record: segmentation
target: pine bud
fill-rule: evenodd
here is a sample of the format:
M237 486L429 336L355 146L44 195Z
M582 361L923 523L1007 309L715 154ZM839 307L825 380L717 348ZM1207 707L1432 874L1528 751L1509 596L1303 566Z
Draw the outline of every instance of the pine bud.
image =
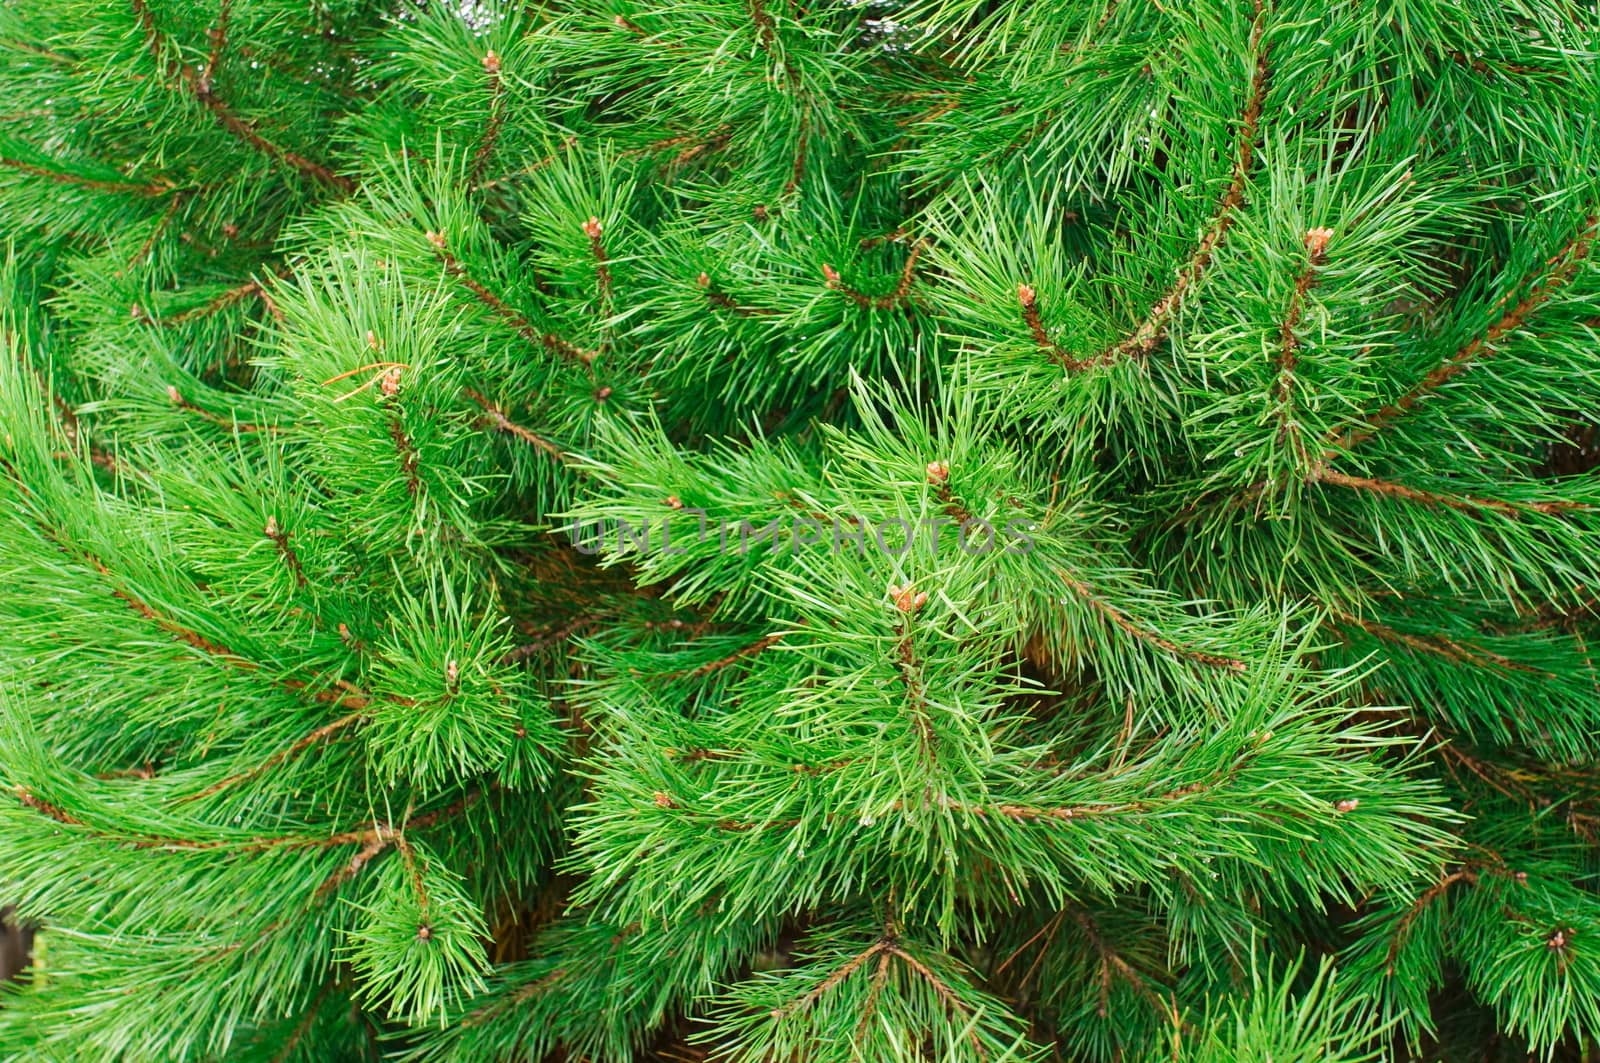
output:
M430 941L432 937L432 931L430 926L423 924L417 929L417 938L422 941Z
M459 666L456 660L452 659L447 662L445 669L445 676L447 688L453 692L458 688L459 682Z
M597 217L592 216L583 224L583 230L588 237L592 240L599 240L603 233L603 226Z
M664 504L671 509L678 510L683 508L683 504L680 498L675 495L670 495L664 500Z
M822 266L822 272L826 282L830 288L836 288L840 286L842 282L841 275L829 264L824 263Z
M603 386L594 391L594 398L596 402L604 402L612 395L613 391L612 387L608 386Z
M1335 812L1341 815L1355 810L1359 804L1359 800L1355 798L1346 798L1335 803Z
M1565 948L1573 931L1569 928L1557 928L1546 939L1547 947L1552 950L1560 950Z
M941 485L947 482L949 477L949 464L941 460L928 463L926 467L927 478L929 483L935 485Z
M1308 229L1305 235L1305 245L1309 254L1313 261L1319 261L1324 257L1329 242L1334 234L1332 228L1320 227Z
M222 232L225 237L230 240L236 238L239 232L238 226L231 222L227 222L222 227Z
M383 375L380 382L380 389L386 397L393 397L397 395L400 389L401 371L398 367L387 370Z
M660 808L667 809L675 807L675 803L671 797L666 793L658 790L653 796L653 800L655 805Z
M179 406L184 405L184 400L182 394L176 386L170 385L167 388L167 395L169 399L174 405Z
M264 529L264 535L270 539L278 539L281 535L281 530L275 516L269 515L267 518Z
M1036 303L1037 295L1036 291L1031 285L1024 283L1019 283L1017 290L1018 297L1020 302L1025 309L1031 309Z
M436 250L443 251L446 245L445 239L440 233L430 230L425 233L425 237L428 241Z
M368 347L373 350L379 350L382 345L374 330L368 329L365 335L365 340Z
M701 271L696 280L697 285L703 289L709 289L711 281L707 272Z
M485 55L482 61L484 67L489 74L494 75L498 75L501 68L501 60L497 53L491 49Z
M905 614L909 614L920 608L926 603L928 596L926 592L916 591L912 585L908 584L904 586L892 584L887 588L897 610Z

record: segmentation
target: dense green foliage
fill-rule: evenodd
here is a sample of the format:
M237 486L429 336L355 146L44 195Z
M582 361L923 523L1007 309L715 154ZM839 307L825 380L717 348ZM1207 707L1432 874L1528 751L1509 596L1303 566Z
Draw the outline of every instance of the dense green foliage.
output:
M537 4L343 0L7 0L0 4L0 223L0 899L39 924L32 973L0 998L0 1057L31 1060L866 1060L1301 1060L1578 1058L1600 1039L1600 473L1593 472L1600 421L1600 17L1566 0L1028 0L580 0Z

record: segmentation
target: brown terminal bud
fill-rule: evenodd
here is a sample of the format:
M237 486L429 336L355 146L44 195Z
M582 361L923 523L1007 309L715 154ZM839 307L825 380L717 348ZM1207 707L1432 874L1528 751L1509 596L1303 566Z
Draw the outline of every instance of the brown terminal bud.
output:
M1337 814L1344 814L1355 810L1359 805L1359 800L1355 798L1346 798L1335 803L1335 810Z
M674 510L678 510L683 508L683 503L679 497L675 495L669 495L664 501L665 505Z
M597 217L592 216L583 224L583 230L588 237L592 240L596 240L600 239L603 233L603 228L601 223Z
M497 53L491 49L485 55L482 61L484 67L489 74L494 75L498 75L501 68L501 60Z
M1557 928L1546 939L1547 947L1552 950L1560 950L1566 947L1572 932L1570 928Z
M609 386L603 386L594 391L594 397L597 402L604 402L612 395L613 389Z
M181 406L185 403L182 394L176 386L169 385L167 388L167 395L170 401L175 405Z
M401 371L397 366L386 371L383 375L380 382L380 389L385 396L390 397L396 396L400 389Z
M374 330L368 329L365 335L365 340L368 347L373 350L378 350L383 346Z
M711 284L711 280L707 272L701 271L696 279L697 285L703 289L708 289Z
M459 666L456 660L452 659L447 662L445 669L445 677L448 688L453 691L459 686Z
M943 461L935 461L927 464L926 471L928 482L934 485L942 485L948 481L950 471L948 463Z
M828 286L835 289L841 285L842 279L839 273L829 264L824 263L822 266L822 272Z
M661 791L656 791L653 797L654 804L658 807L665 809L675 807L675 803L671 797L666 793Z
M440 233L430 230L426 232L425 237L428 241L436 250L443 251L446 245L445 239Z
M1325 256L1327 247L1334 234L1332 228L1320 227L1310 228L1305 234L1304 242L1312 261L1319 261Z
M238 236L239 229L236 224L229 222L222 225L222 232L225 237L230 240Z
M282 535L281 530L275 516L269 515L267 518L264 529L265 536L270 539L277 539Z
M902 613L909 614L915 611L926 603L928 596L926 592L916 591L912 585L908 584L904 586L892 584L886 589L894 602L895 608Z
M1034 306L1036 302L1037 296L1036 290L1030 285L1025 283L1019 283L1017 290L1019 300L1025 308L1030 308Z
M422 941L430 941L433 933L431 927L426 924L422 924L417 931L417 938Z

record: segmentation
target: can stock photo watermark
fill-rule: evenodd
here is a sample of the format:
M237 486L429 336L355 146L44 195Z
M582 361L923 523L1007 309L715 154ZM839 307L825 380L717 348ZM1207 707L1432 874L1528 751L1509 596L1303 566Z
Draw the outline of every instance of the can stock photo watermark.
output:
M716 555L744 555L762 549L772 552L876 553L897 558L919 549L935 552L952 549L969 556L999 551L1021 555L1034 551L1037 522L1016 517L999 526L975 516L960 520L945 514L911 521L902 517L872 518L857 514L827 517L802 514L714 519L703 510L679 505L672 516L631 520L613 515L572 519L562 529L578 551L584 554L683 555L713 547Z

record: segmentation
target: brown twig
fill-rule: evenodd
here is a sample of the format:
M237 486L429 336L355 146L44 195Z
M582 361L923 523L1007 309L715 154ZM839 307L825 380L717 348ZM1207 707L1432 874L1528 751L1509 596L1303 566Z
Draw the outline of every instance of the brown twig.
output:
M1481 357L1493 356L1499 343L1522 326L1526 319L1568 283L1590 251L1600 228L1600 213L1587 215L1579 231L1567 245L1542 265L1551 272L1480 335L1462 346L1396 401L1379 409L1342 433L1330 437L1327 458L1364 442L1391 422L1405 414Z
M1125 357L1144 358L1164 339L1173 318L1210 265L1244 204L1244 191L1253 163L1269 73L1268 50L1261 42L1264 29L1265 7L1257 0L1255 22L1251 30L1249 47L1255 58L1245 104L1238 123L1235 157L1229 182L1219 202L1209 227L1173 285L1152 307L1146 317L1131 335L1087 361L1088 366L1103 365Z
M1042 319L1038 306L1037 290L1030 284L1020 283L1017 288L1017 294L1022 314L1022 318L1038 348L1069 371L1077 372L1108 364L1115 360L1114 347L1082 359L1074 356L1052 339Z
M760 653L781 641L788 633L781 631L769 634L718 659L701 665L692 669L670 672L659 677L663 680L668 680L680 678L699 679Z
M186 399L176 386L169 386L167 390L168 397L174 406L196 415L212 423L228 429L249 433L259 432L274 433L279 430L276 425L241 422L198 406Z
M527 318L472 276L449 250L444 235L430 231L426 235L444 267L446 274L463 286L496 317L515 331L524 339L564 358L586 365L594 359L594 352L583 350L553 334L541 333Z
M388 420L388 433L394 447L409 495L416 497L422 493L422 484L419 474L419 454L412 440L406 431L398 413L393 413Z
M1469 646L1440 634L1431 638L1407 634L1379 622L1358 617L1336 609L1330 611L1332 616L1341 623L1356 627L1377 639L1403 645L1420 653L1443 657L1451 661L1554 677L1540 669L1521 664L1503 656L1478 647Z
M877 296L870 296L846 284L831 264L823 264L822 270L827 287L844 295L852 302L863 309L886 310L908 306L915 277L915 271L918 261L926 246L925 240L919 239L912 244L895 289L889 293Z
M1464 866L1443 877L1423 892L1401 917L1396 926L1393 938L1388 949L1385 969L1387 974L1394 975L1394 965L1400 949L1409 935L1411 925L1425 908L1448 891L1450 887L1459 882L1477 883L1478 877L1476 871L1472 867Z
M1311 481L1413 502L1424 505L1444 507L1460 511L1478 513L1492 511L1514 516L1527 513L1551 514L1589 511L1592 507L1583 503L1564 501L1516 502L1465 495L1452 495L1426 491L1390 481L1347 475L1320 465L1311 472Z
M906 691L907 705L918 740L919 751L925 763L931 767L938 761L939 737L933 725L926 696L921 664L916 655L912 626L912 609L903 609L896 630L896 667Z
M146 38L147 48L170 85L183 88L226 130L237 139L265 155L315 180L347 193L356 189L354 181L264 137L253 123L237 114L217 93L212 75L225 40L227 0L222 3L222 16L209 33L212 43L212 55L205 68L197 71L194 67L168 55L170 46L157 24L146 0L130 0L131 8Z
M128 262L128 267L133 268L145 260L151 253L156 243L169 226L184 199L184 193L180 191L174 193L167 209L163 213L149 235Z
M60 172L49 168L0 155L0 165L59 183L85 188L94 191L112 193L128 193L147 198L152 198L166 195L173 191L172 186L162 181L145 184L89 178Z
M331 978L323 986L308 1006L306 1013L291 1033L273 1059L272 1063L284 1063L291 1058L295 1050L310 1029L322 1005L333 989L335 984Z
M522 177L530 175L550 166L564 153L569 150L577 143L578 139L575 135L569 135L562 140L556 151L520 169L474 186L476 191L488 191Z
M602 303L609 303L612 296L612 277L609 265L609 258L603 242L603 226L598 218L592 216L583 224L583 230L589 241L591 254L595 262L595 270L598 289Z
M286 761L342 731L365 722L368 717L364 711L350 713L327 724L322 725L285 748L278 751L253 767L212 784L199 792L180 798L180 803L207 798L257 776Z
M1329 228L1312 228L1304 236L1307 264L1296 279L1287 309L1279 328L1278 373L1276 391L1280 441L1291 440L1303 463L1306 457L1298 423L1294 416L1294 388L1300 342L1296 332L1304 313L1305 298L1317 282L1319 271L1325 262L1327 245L1333 234Z
M891 948L891 942L888 938L879 940L862 952L845 962L814 988L784 1007L773 1011L770 1016L775 1019L780 1019L792 1012L808 1008L830 990L842 982L869 960Z
M297 553L289 542L288 532L281 528L274 516L269 516L264 527L264 535L273 542L280 558L288 568L293 576L298 587L304 588L307 582L302 565Z
M1125 613L1104 599L1089 585L1058 569L1056 573L1076 595L1120 630L1133 637L1146 642L1168 653L1210 666L1241 673L1247 670L1245 662L1235 658L1213 654L1183 646L1137 623Z
M504 97L504 84L501 74L501 58L491 49L484 56L483 63L489 82L489 117L481 140L472 160L470 178L471 184L481 189L482 175L493 153L505 120Z
M570 456L560 448L527 428L510 420L504 410L476 390L469 388L463 388L463 393L485 411L488 426L522 440L559 461L566 462Z
M805 174L810 138L810 122L809 111L803 109L800 114L799 127L794 156L789 176L783 188L783 195L786 199L798 191Z
M722 292L716 287L708 273L701 271L696 280L696 284L705 292L707 301L713 305L741 316L769 316L779 312L771 308L745 306L732 297Z

